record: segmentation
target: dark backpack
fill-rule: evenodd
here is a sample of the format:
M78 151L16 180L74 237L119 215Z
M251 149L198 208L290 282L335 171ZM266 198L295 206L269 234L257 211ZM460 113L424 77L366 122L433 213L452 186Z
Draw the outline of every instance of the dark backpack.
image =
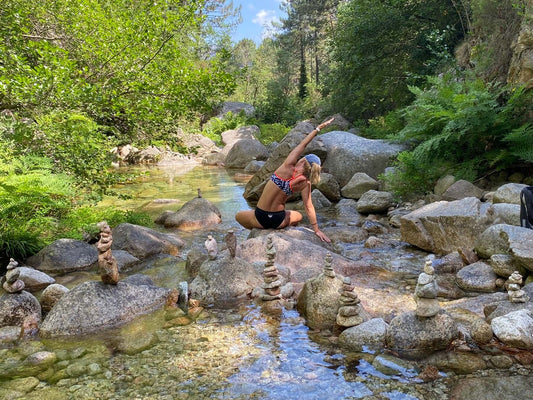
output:
M520 208L520 215L521 227L533 229L533 186L528 186L523 188L520 194L521 207Z

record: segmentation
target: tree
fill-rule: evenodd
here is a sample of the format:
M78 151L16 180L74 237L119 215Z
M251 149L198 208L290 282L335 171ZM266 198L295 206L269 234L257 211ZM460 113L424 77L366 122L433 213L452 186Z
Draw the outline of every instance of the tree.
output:
M437 72L446 61L453 61L453 48L465 36L461 23L464 10L456 8L453 1L431 0L404 1L398 0L351 0L341 5L338 12L338 24L333 34L332 45L332 69L327 81L327 87L331 89L330 96L332 107L354 120L365 120L409 103L413 98L408 89L408 85L423 82L425 76Z

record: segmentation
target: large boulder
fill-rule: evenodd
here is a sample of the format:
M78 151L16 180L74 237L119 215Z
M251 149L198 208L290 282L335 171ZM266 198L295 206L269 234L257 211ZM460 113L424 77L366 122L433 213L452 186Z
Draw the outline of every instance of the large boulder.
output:
M315 128L310 122L300 122L288 133L274 150L263 166L247 183L243 194L244 198L251 201L259 199L266 181L272 174L284 161L288 155L305 137L309 133ZM312 139L310 144L306 147L305 154L314 153L322 159L326 158L326 150L321 141L322 136Z
M190 285L191 296L196 299L200 300L206 304L213 304L219 307L230 307L235 305L241 300L248 298L254 288L261 285L263 281L260 273L254 269L252 264L238 257L230 257L226 251L225 256L220 255L217 259L206 261L201 265L197 275Z
M443 199L449 201L459 200L464 198L471 197L475 197L481 199L484 193L484 191L470 182L465 180L460 180L453 183L442 195Z
M24 291L11 294L5 294L0 297L0 327L9 326L19 326L26 330L32 329L36 328L41 321L42 316L40 303L31 293Z
M476 251L479 256L485 258L489 258L495 254L504 254L511 255L512 259L512 263L533 272L533 230L521 227L503 224L498 224L489 227L481 234L475 244Z
M528 185L522 184L513 183L509 183L501 186L496 190L494 194L492 199L493 203L507 203L520 205L520 194L523 188Z
M401 236L403 241L427 251L437 254L447 254L455 251L460 248L473 248L479 235L491 224L493 215L490 211L490 204L482 203L479 199L472 197L450 202L442 201L429 204L401 217Z
M195 230L204 228L221 223L221 214L218 208L208 200L202 197L196 197L185 203L177 212L171 213L167 213L164 218L159 218L158 222L163 224L166 228L176 228L184 230Z
M315 185L318 190L329 200L335 202L339 201L341 198L341 190L339 185L335 178L330 174L324 172L320 174L320 181Z
M225 161L225 166L228 168L236 168L243 169L253 160L259 160L263 161L268 159L269 151L262 143L255 139L243 139L234 143L227 155Z
M82 283L63 295L51 310L42 323L40 331L40 335L45 338L53 337L86 335L100 332L105 329L117 327L132 320L138 316L157 310L164 305L170 291L141 280L142 284L136 284L135 279L119 281L116 285L110 285L97 281L90 281Z
M533 350L533 313L528 310L519 310L507 314L503 316L494 318L490 323L495 335L500 341L509 346L521 348L529 350Z
M26 260L26 264L40 271L49 273L53 272L60 273L65 273L87 269L98 265L98 252L95 247L83 241L71 239L59 239L41 250L36 254L30 257Z
M457 324L454 319L445 313L440 313L433 317L428 318L418 317L414 311L411 311L400 315L392 319L387 330L387 344L390 349L400 355L400 357L410 359L421 359L437 351L446 349L453 341L459 337L459 332Z
M225 146L232 145L238 141L247 139L250 140L257 140L257 136L260 134L260 130L258 126L254 125L245 126L234 129L228 130L222 133L221 136L222 142Z
M128 252L135 257L139 259L144 259L157 254L164 254L177 255L180 249L184 246L184 242L176 235L167 233L163 233L149 228L128 223L123 223L113 229L113 239L112 250L123 250Z
M338 273L344 276L352 276L369 271L368 266L359 264L352 260L332 252L331 244L325 244L310 230L290 228L280 231L267 231L257 237L249 239L239 245L237 255L251 263L266 263L266 248L268 236L272 236L272 242L276 252L275 264L290 271L290 280L294 283L302 283L310 278L315 277L323 271L327 253L331 251L333 269Z
M340 304L340 299L343 283L342 277L334 276L328 276L322 273L320 275L305 282L304 286L298 297L297 304L297 309L306 320L307 325L312 329L327 330L332 330L336 323L337 314Z
M345 186L356 172L363 172L373 178L377 178L379 174L383 173L386 167L390 165L391 161L399 152L403 150L402 146L388 143L382 140L373 140L364 138L348 132L340 131L334 131L323 134L319 137L326 147L327 156L323 166L325 170L336 178L341 187Z

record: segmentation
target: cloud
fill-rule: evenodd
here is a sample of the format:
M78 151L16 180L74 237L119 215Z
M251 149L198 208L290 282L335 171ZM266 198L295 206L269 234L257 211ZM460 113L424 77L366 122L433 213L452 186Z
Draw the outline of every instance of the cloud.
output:
M274 28L273 22L278 22L280 18L276 15L276 11L271 10L267 10L261 9L256 15L252 22L259 25L263 28L262 35L263 38L272 36L272 35L275 30L275 26Z

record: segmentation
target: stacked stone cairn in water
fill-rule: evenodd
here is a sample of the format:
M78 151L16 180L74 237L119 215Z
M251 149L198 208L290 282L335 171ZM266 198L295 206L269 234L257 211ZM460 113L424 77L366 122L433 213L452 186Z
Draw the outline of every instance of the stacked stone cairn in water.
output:
M332 256L330 252L329 251L326 255L325 260L323 275L331 278L335 278L336 275L335 272L332 267Z
M276 252L272 242L272 238L268 236L267 240L266 257L267 260L263 271L263 275L264 283L262 286L263 292L260 298L264 301L268 301L277 300L282 298L281 293L281 289L282 283L279 272L277 268L274 263L275 256Z
M525 303L529 301L529 297L524 290L521 289L522 279L522 275L518 271L514 271L510 276L505 284L506 289L507 288L509 300L513 303Z
M1 283L2 281L2 287L9 293L16 293L20 292L24 289L25 285L23 281L19 279L20 273L18 266L18 262L11 258L9 263L7 266L7 270L6 275L2 278Z
M350 278L344 276L342 288L338 291L341 293L340 300L340 305L336 319L336 324L343 328L347 328L359 325L368 320L368 314L363 308L358 297Z
M424 271L419 276L415 290L415 298L417 306L416 311L416 315L420 317L434 317L441 309L440 305L437 299L438 291L438 286L434 276L434 268L432 265L432 260L428 257L425 262Z

